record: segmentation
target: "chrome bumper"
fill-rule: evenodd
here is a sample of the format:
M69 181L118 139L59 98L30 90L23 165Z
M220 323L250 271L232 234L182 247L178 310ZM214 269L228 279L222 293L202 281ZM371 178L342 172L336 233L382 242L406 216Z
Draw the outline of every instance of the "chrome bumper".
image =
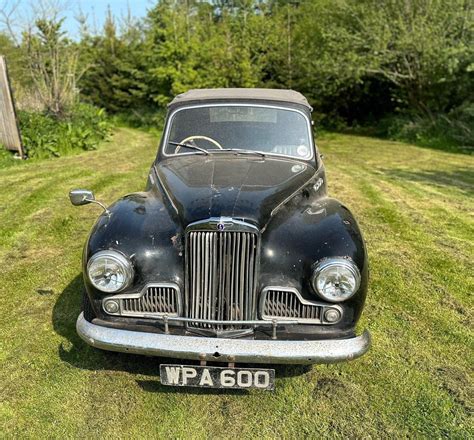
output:
M308 341L230 339L160 334L125 330L105 327L93 324L87 321L81 312L78 318L76 326L79 336L86 342L94 347L106 350L164 357L225 362L234 362L280 364L303 364L332 363L355 359L366 353L370 345L370 334L366 329L362 335L347 339Z

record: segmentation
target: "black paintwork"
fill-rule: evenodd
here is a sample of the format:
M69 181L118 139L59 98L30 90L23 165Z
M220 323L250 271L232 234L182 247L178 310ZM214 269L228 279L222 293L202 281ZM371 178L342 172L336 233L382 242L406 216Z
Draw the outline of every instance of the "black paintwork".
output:
M224 216L247 221L262 228L269 220L272 210L307 182L315 174L315 168L304 162L275 157L262 158L258 156L227 153L215 153L208 156L195 154L172 158L162 161L156 165L155 170L161 183L177 210L182 226L207 218Z
M109 207L111 215L102 214L94 227L85 248L83 262L84 274L86 263L91 255L100 250L109 249L119 250L131 258L136 271L134 282L123 292L140 290L147 282L175 282L184 293L184 229L192 222L223 216L246 221L258 227L262 231L261 244L259 290L268 285L293 286L306 298L323 302L313 291L310 285L310 278L316 262L329 257L350 257L360 269L362 278L359 290L351 299L340 304L344 312L342 321L335 325L299 325L287 326L279 330L279 336L287 339L342 337L352 336L363 307L367 290L368 270L366 250L358 225L349 210L338 201L327 196L325 170L321 161L300 161L290 158L222 153L203 155L199 153L166 158L160 152L151 169L145 191L127 195ZM161 324L149 320L111 317L101 312L100 299L106 295L94 288L84 276L86 288L96 314L102 325L140 329L147 331L162 331ZM268 338L269 330L261 329L254 337ZM179 326L171 332L184 332L183 327Z

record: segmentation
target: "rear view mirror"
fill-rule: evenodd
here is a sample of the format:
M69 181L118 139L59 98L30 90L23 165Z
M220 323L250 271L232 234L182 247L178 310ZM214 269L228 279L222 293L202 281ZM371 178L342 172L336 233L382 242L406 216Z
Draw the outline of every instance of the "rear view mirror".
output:
M93 192L89 190L76 189L70 191L69 196L71 203L76 206L87 205L85 204L93 203L98 205L102 207L105 213L110 216L110 212L103 203L96 200Z
M70 200L73 205L78 206L84 205L92 202L96 200L92 191L79 189L75 189L70 191L69 196Z

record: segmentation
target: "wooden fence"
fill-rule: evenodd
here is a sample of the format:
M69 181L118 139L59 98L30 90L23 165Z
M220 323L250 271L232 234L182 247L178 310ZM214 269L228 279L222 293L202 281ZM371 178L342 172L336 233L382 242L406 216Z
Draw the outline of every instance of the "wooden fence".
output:
M12 151L16 151L23 159L24 155L24 151L17 119L12 92L9 80L5 57L0 56L0 143L5 148Z

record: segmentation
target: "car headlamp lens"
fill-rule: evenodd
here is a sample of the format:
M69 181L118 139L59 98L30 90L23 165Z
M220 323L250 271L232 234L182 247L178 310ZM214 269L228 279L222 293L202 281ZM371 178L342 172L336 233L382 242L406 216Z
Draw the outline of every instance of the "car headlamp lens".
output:
M360 273L357 267L351 260L343 258L334 258L323 261L317 266L312 279L313 288L320 297L331 302L338 302L346 300L353 296L360 286Z
M123 289L129 285L133 278L133 268L131 262L123 255L116 251L109 250L105 251L101 251L93 255L90 259L87 266L88 277L95 288L104 292L117 292Z

